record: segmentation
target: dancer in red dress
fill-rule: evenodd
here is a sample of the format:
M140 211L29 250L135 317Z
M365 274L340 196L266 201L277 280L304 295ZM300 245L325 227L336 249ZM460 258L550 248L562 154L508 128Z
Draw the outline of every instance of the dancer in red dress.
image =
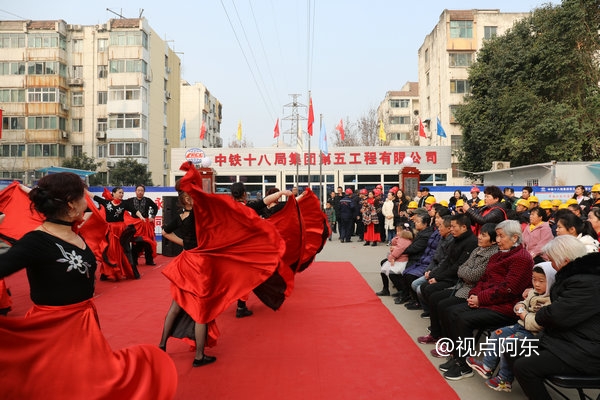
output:
M172 360L155 346L147 345L133 346L113 352L102 334L92 298L94 291L96 258L81 236L73 232L72 225L81 220L88 205L84 191L86 186L77 175L70 173L58 173L45 176L29 194L33 207L46 218L38 228L26 234L4 254L0 255L0 279L26 267L33 307L24 318L0 317L0 387L3 398L82 399L86 398L109 399L173 399L177 384L177 373Z

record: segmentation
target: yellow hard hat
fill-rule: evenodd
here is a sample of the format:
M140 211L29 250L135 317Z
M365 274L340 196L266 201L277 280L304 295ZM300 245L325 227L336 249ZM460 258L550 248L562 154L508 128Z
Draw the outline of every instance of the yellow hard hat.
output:
M562 203L558 206L559 210L562 209L566 209L568 208L568 204L564 203Z
M574 204L578 204L577 200L572 198L570 199L568 199L565 204L568 206L569 205Z
M553 207L557 207L561 205L562 203L562 201L558 199L555 199L551 201L551 203Z
M478 207L483 207L485 205L485 201L484 200L480 200L478 203Z
M436 201L435 197L431 196L429 197L427 197L425 201L426 204L435 204L436 202Z
M407 207L409 209L417 209L418 207L418 206L417 202L413 201L410 201Z
M594 184L591 189L591 192L600 192L600 183L596 183L598 184Z
M460 199L456 201L456 207L462 207L464 204L464 200L462 199Z
M525 199L519 199L516 204L519 205L520 205L526 208L529 208L529 201Z
M552 202L549 200L542 200L540 204L540 207L543 209L551 209L552 207Z
M537 197L538 196L530 196L528 199L529 202L532 203L539 203L539 201Z
M442 200L438 203L441 205L445 207L448 207L449 204L448 201L444 200Z

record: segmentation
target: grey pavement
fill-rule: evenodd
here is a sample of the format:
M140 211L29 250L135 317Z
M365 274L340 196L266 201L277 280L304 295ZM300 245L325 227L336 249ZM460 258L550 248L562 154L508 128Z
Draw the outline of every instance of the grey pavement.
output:
M322 251L316 256L316 261L350 261L375 292L381 290L382 284L379 270L380 266L379 262L386 256L389 248L384 244L380 243L376 246L363 246L363 242L357 242L357 237L352 237L352 243L340 243L337 234L333 234L332 241L328 241ZM420 311L407 310L404 306L394 304L393 297L389 296L380 297L382 302L396 318L398 322L436 368L446 360L431 356L430 351L435 346L419 344L415 339L419 336L426 335L429 324L429 319L420 319ZM497 392L487 387L483 378L474 372L474 376L457 381L447 381L461 399L468 400L491 399L515 400L526 398L516 380L512 388L512 392ZM576 391L565 391L573 400L578 398ZM394 391L394 388L390 388L390 393L397 393L402 398L401 391ZM555 399L562 399L558 395L551 393ZM402 363L397 366L402 369ZM311 273L309 269L306 273Z

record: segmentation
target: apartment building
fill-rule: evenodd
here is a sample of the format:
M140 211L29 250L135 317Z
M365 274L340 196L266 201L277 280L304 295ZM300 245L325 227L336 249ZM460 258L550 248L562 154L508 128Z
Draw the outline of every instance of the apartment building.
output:
M132 158L148 166L154 185L167 185L170 143L178 143L180 124L180 58L149 25L145 18L133 19L111 19L105 24L87 26L68 24L64 20L41 21L0 21L0 107L3 111L0 145L0 178L20 179L29 184L40 175L34 171L50 166L61 166L64 159L85 153L102 163L98 174L106 179L117 161L124 158Z
M181 88L181 105L180 120L186 122L186 138L179 140L179 147L186 148L198 147L199 148L204 148L208 147L213 148L224 147L220 133L220 129L222 118L222 105L216 97L201 83L191 84L183 80ZM202 130L204 130L204 138L200 139Z
M419 134L419 82L408 82L398 91L388 91L384 99L380 104L377 111L378 120L384 124L384 129L391 146L416 146L420 145Z
M464 183L458 165L457 152L461 145L462 139L461 127L457 123L454 117L457 106L462 103L465 95L469 93L468 69L476 61L476 54L485 41L497 35L503 35L516 21L531 15L527 13L501 13L499 9L481 10L445 10L441 13L438 23L425 38L418 52L420 116L425 123L425 128L430 136L428 146L452 146L452 179L449 179L449 184L459 185ZM438 135L437 124L438 117L447 138Z

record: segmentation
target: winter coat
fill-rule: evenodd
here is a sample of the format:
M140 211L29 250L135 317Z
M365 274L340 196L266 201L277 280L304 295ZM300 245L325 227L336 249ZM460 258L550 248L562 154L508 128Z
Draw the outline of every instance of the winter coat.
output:
M517 309L521 306L525 309L527 313L524 319L519 319L518 323L524 327L527 330L533 333L537 333L543 329L535 320L535 314L542 307L551 304L550 291L555 279L556 270L552 267L551 262L544 262L535 265L542 268L546 277L546 291L543 293L537 293L533 290L530 290L526 299L516 304L514 308Z
M395 226L394 221L394 212L395 204L393 200L386 199L382 207L382 213L385 219L385 229L388 230L394 230Z
M600 375L600 308L597 303L600 298L600 253L590 253L572 261L559 270L555 276L555 282L550 291L551 304L540 309L535 316L535 321L544 328L540 336L540 345L547 350L554 354L567 364L585 374Z
M434 230L428 240L426 248L419 260L415 263L409 266L408 265L402 274L408 274L419 277L423 276L434 256L441 238L438 230Z
M454 238L450 233L445 237L441 238L435 253L431 262L425 271L435 271L444 261L448 257L450 250L454 243Z
M534 263L532 257L520 243L507 251L501 251L491 256L488 262L486 270L474 288L469 292L469 296L474 295L478 296L479 303L479 307L489 309L500 313L511 318L515 318L513 307L516 303L522 299L522 294L525 289L531 286L532 270Z
M454 294L457 298L467 299L469 292L479 280L484 273L491 256L498 252L498 246L495 244L488 247L478 247L472 251L468 259L464 263L459 266L457 273L459 280L455 288L456 290Z
M469 258L470 254L477 246L477 239L470 229L459 236L454 238L454 242L450 249L448 256L435 271L430 272L429 277L434 278L438 282L447 282L453 284L455 284L457 280L457 273L458 267L462 264Z
M554 238L550 225L546 222L542 222L542 223L536 226L532 229L530 224L523 229L522 240L523 244L532 257L535 258L536 256L541 255L543 246Z
M388 255L387 260L391 262L408 262L408 255L404 252L408 246L412 244L411 240L404 238L400 236L395 236L392 240L390 253Z
M407 264L407 268L412 265L418 262L421 257L425 251L430 237L433 233L433 229L430 225L428 227L417 233L414 238L412 244L404 252L409 255L409 260Z

